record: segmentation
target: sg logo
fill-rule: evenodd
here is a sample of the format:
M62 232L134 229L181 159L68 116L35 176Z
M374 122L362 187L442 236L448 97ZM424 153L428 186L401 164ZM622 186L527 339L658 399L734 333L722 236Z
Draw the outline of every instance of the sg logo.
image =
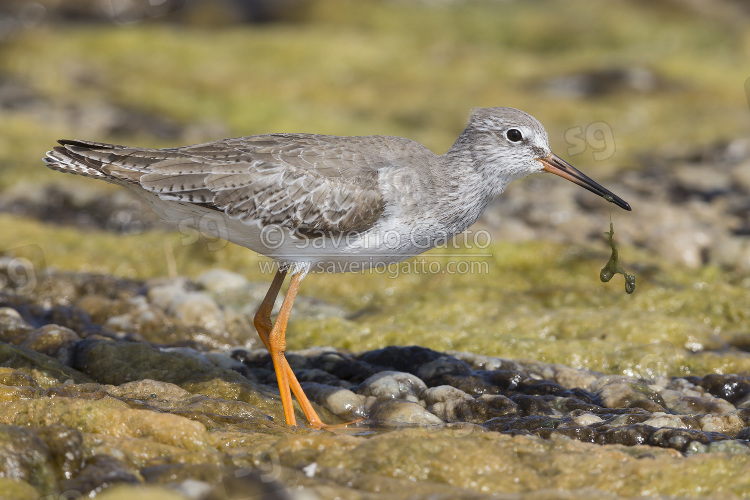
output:
M596 161L602 161L611 158L615 152L615 143L613 131L609 124L599 120L588 125L585 130L580 126L568 129L565 133L565 139L569 146L568 151L568 156L573 156L584 153L590 147L593 151L593 156Z

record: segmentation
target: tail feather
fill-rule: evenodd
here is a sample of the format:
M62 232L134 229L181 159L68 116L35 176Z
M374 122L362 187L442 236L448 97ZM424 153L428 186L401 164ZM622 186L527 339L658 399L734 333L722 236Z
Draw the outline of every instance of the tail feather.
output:
M43 159L47 167L51 169L63 172L101 179L107 178L96 166L88 164L85 159L77 155L71 155L64 147L55 147L54 149L47 152L47 156Z
M141 176L149 171L148 165L153 162L142 158L134 158L130 160L133 149L123 146L80 140L60 140L58 146L49 151L44 159L46 166L54 170L84 176L101 179L116 183L138 183Z

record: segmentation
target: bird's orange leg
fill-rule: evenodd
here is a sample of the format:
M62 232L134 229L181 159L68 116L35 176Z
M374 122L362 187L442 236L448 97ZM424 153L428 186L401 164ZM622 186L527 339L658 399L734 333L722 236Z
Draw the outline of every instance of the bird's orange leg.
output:
M310 425L315 428L321 428L325 426L318 416L302 389L284 355L285 347L285 332L293 304L303 275L299 273L293 276L288 290L275 323L271 325L270 315L275 301L287 272L279 270L276 275L254 319L254 323L261 339L271 355L279 387L286 423L290 425L296 425L290 390L294 393Z

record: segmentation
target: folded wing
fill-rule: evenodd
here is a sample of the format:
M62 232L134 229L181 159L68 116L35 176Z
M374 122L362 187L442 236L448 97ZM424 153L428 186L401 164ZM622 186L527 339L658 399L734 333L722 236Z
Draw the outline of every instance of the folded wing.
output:
M373 153L370 142L377 138L338 138L335 142L324 136L301 134L274 134L225 140L173 149L155 149L135 148L85 141L60 141L61 145L49 152L45 160L49 168L140 188L157 195L164 200L196 204L224 212L228 216L248 224L275 225L298 231L314 231L320 233L362 231L372 226L386 207L378 182L379 170L393 166L387 159Z

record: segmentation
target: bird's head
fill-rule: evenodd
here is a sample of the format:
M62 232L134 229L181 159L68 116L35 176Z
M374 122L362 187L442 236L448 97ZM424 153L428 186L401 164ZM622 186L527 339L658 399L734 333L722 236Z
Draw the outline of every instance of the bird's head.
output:
M496 181L500 192L513 180L535 173L548 172L558 175L602 197L626 210L631 210L629 204L554 154L551 150L547 133L539 121L525 112L513 108L497 107L475 109L471 115L466 129L459 140L469 147L474 164L485 174Z

